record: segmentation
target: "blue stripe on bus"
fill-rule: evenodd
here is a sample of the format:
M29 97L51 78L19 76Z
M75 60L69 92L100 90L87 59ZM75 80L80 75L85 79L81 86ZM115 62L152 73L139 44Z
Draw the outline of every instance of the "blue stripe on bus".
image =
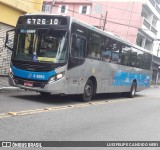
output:
M43 72L37 72L22 70L17 68L13 66L12 67L12 71L14 75L15 76L27 79L38 80L48 80L50 77L55 75L57 73L55 71Z
M129 86L131 85L133 80L136 79L137 81L137 85L140 86L144 86L146 87L150 85L150 77L149 75L134 73L125 72L121 71L118 71L114 76L113 85L116 86Z

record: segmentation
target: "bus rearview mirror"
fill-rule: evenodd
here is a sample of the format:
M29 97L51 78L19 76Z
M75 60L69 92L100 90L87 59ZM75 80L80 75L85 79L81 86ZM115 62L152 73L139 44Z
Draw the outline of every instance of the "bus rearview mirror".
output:
M15 29L13 29L6 32L5 46L7 48L12 51L13 50L13 46L14 38Z

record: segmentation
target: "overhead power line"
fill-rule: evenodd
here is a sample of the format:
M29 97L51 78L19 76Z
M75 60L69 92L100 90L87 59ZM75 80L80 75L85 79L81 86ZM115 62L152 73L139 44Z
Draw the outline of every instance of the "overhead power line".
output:
M106 19L106 22L108 22L119 25L125 26L129 27L127 26L134 28L139 29L139 27L134 26L121 23L120 23ZM95 19L102 20L104 19L93 16L85 14L81 14ZM124 9L119 8L110 6L105 6L108 7L121 10L131 12L131 11ZM42 4L42 3L30 1L28 0L20 0L22 1L32 3L38 4ZM68 9L66 10L76 13L80 14L79 13L79 12L73 10ZM57 4L53 5L56 7L60 7L61 6L57 6ZM118 17L117 20L124 20L126 19L118 19ZM141 14L137 12L136 12L132 12L134 13ZM151 30L145 29L143 30L147 30L149 31ZM116 18L109 18L112 19L116 19ZM133 22L137 22L139 21L135 21ZM129 21L129 20L125 20L127 21ZM99 4L98 2L97 4Z
M106 5L108 6L105 7L113 8L119 10L130 12L131 12L131 11L124 9L111 6ZM42 3L36 2L35 2L27 0L19 0L22 1L31 3L40 4ZM52 1L47 2L49 1L42 1L48 3L52 3ZM133 13L141 14L138 12L134 12L136 11L132 12ZM94 4L102 4L100 3L95 3L94 1ZM65 2L64 1L64 3L65 3Z
M124 26L128 26L127 27L129 26L126 24L120 23L106 19L106 22L110 22L111 23L120 25ZM81 14L95 19L101 20L99 19L103 20L102 19L97 17L85 14ZM66 10L76 13L80 14L79 13L79 12L73 10L68 9ZM140 28L135 26L130 25L130 26L128 27L136 28ZM56 4L53 6L60 8L62 8L62 6L57 6L57 4Z
M110 20L106 20L106 22L108 22L119 25L125 26L129 27L127 26L134 28L139 29L140 27L129 25L128 24L120 23ZM96 19L100 20L104 20L104 19L93 16L85 14L81 14L82 15L83 15ZM67 9L67 10L72 12L75 13L80 14L79 12L73 10ZM62 8L62 6L53 5L56 7ZM142 30L151 31L148 29L144 29ZM128 19L127 21L129 21ZM137 20L137 22L138 22L138 21Z
M106 5L106 7L107 7L119 10L130 12L138 14L141 14L138 12L133 11L133 12L129 10L124 9L111 6ZM98 3L97 2L97 4L98 4Z

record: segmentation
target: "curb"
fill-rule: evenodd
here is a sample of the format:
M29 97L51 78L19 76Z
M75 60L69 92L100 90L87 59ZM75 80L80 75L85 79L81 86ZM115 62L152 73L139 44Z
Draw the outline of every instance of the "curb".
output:
M16 91L20 91L22 90L18 87L14 87L10 86L11 87L1 87L0 90L1 94L3 92Z
M160 88L160 86L156 85L153 85L149 87L153 88Z
M21 88L15 87L9 86L11 87L2 87L2 90L5 91L5 90L8 91L13 91L11 90L15 91L13 90L19 90Z

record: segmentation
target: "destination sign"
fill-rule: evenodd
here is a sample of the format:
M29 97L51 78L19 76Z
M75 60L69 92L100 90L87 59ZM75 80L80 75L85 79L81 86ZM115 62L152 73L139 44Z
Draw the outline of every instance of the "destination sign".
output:
M44 25L47 24L54 25L58 25L59 21L58 19L38 19L32 18L28 18L27 20L27 24L31 24L42 25L40 24Z
M45 15L47 16L43 15L42 16L36 15L38 16L21 16L18 21L18 24L34 25L65 25L69 24L67 22L67 18L62 16L56 16L58 17L54 16L49 16Z

